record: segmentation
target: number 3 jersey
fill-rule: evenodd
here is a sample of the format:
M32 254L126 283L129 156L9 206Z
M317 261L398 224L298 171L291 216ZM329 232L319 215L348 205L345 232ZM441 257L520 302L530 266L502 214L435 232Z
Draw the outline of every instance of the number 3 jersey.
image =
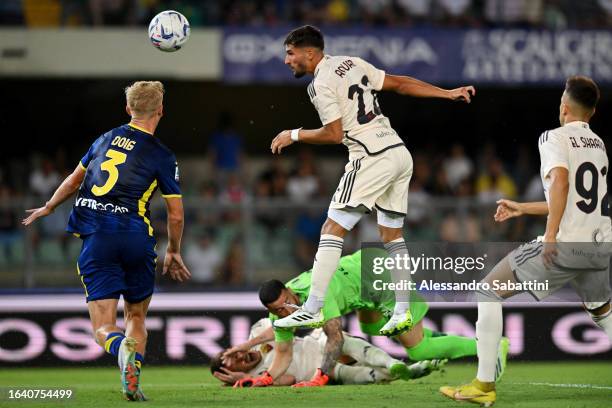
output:
M591 131L587 123L576 121L559 128L545 132L539 137L539 147L541 163L541 177L544 188L546 200L550 206L550 194L549 190L551 183L550 173L553 168L560 167L566 168L569 173L569 189L566 208L561 221L557 238L559 242L577 242L607 243L612 242L612 233L607 190L606 176L608 171L608 159L604 143L601 138Z
M106 133L96 140L82 159L80 163L86 174L73 207L68 224L67 232L83 235L99 232L141 231L151 236L153 232L150 219L149 203L154 193L159 188L163 197L180 197L179 174L175 155L154 136L142 129L130 124L121 126Z
M319 115L322 124L326 125L340 118L345 136L342 143L348 147L350 158L376 154L394 147L403 146L402 140L392 128L388 118L383 115L379 106L376 93L382 89L385 76L385 72L376 68L359 57L336 56L325 55L315 69L314 78L308 87L308 94Z

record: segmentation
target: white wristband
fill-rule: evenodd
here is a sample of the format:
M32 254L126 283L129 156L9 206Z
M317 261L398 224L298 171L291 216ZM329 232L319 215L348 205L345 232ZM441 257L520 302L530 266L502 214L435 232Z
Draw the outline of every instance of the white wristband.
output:
M290 136L292 141L297 142L299 139L299 131L303 128L299 127L301 128L298 128L291 130L291 136Z

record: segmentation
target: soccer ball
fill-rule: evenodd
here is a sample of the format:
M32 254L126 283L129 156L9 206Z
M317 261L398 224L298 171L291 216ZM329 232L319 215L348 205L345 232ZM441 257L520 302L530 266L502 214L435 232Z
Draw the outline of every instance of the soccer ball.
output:
M167 52L173 52L179 50L188 41L190 34L190 25L186 18L179 12L171 10L167 10L160 13L155 16L150 23L148 31L150 40L153 46L162 51Z

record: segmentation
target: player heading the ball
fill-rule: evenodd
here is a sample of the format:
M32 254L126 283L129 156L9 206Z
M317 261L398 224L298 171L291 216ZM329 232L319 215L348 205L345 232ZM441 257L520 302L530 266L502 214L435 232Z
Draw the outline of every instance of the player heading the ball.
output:
M308 94L318 113L323 126L313 130L299 129L281 131L272 141L271 148L273 154L280 154L282 149L296 142L315 144L345 144L349 152L349 161L330 204L327 219L322 228L320 241L313 268L312 286L306 303L292 314L275 322L276 327L318 326L326 319L321 312L329 282L337 267L342 252L344 236L358 223L363 214L376 209L380 235L390 256L407 255L408 251L403 238L403 223L407 210L409 182L413 171L412 157L401 139L382 112L377 96L378 91L392 91L402 95L463 101L469 103L476 90L470 86L449 90L442 89L410 77L389 75L360 58L352 56L332 56L324 54L324 37L316 27L307 25L291 31L284 41L286 54L285 61L297 79L309 73L314 77L308 88ZM381 334L392 336L411 329L413 323L409 308L409 291L399 290L395 292L396 302L393 316L381 330ZM396 282L410 278L409 273L391 268L392 279Z

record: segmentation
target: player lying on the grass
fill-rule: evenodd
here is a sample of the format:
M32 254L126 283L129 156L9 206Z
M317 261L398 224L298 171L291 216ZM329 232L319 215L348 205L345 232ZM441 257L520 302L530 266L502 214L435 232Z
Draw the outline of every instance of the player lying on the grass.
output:
M67 177L43 208L28 210L30 214L22 223L27 226L39 218L47 216L79 190L66 230L81 238L83 242L77 265L77 271L84 288L95 340L107 353L117 356L124 396L129 400L142 401L146 399L140 388L139 381L147 339L145 320L154 289L156 259L155 240L150 220L149 205L154 192L159 188L166 203L168 215L168 243L162 272L179 281L189 279L190 275L181 258L180 249L184 218L178 175L178 168L175 156L154 134L163 113L163 84L156 81L139 81L126 88L126 111L131 117L130 123L108 131L96 140L71 175ZM124 298L125 332L117 326L116 321L119 296Z
M446 90L407 76L390 75L355 56L332 56L324 53L324 37L316 27L307 25L291 31L285 39L285 64L289 66L296 78L310 74L314 77L308 87L308 94L320 117L322 127L315 129L295 129L281 131L271 143L272 154L277 154L295 142L311 144L346 144L349 155L349 161L330 204L326 220L321 230L321 235L312 270L312 287L303 305L274 323L280 327L306 326L324 321L321 313L329 283L337 268L346 234L354 228L364 214L376 209L379 235L391 257L409 255L403 236L403 223L407 212L409 183L413 172L412 158L404 143L380 108L377 96L378 91L388 91L403 95L422 98L436 98L469 103L476 90L471 86ZM410 329L414 323L409 306L410 291L399 289L395 291L396 300L392 315L380 329L380 334L392 336ZM410 273L393 267L390 271L394 283L410 280Z
M339 360L334 366L329 379L339 384L367 384L387 382L399 379L406 380L420 378L438 370L445 364L446 360L426 360L408 366L403 362L393 358L382 350L362 339L343 333L345 339ZM211 371L216 378L228 385L236 384L241 387L258 386L252 377L258 377L268 370L276 354L271 335L268 341L247 351L240 351L223 360L221 352L211 361ZM274 381L274 385L291 385L308 380L314 376L323 358L327 337L320 328L305 336L293 338L292 362L285 373ZM255 338L269 331L272 326L270 319L265 317L252 326L250 338Z
M542 300L568 283L572 284L582 299L585 309L612 341L612 316L610 302L611 293L609 267L610 246L612 234L606 178L609 163L603 140L590 129L588 123L593 115L600 95L598 87L589 77L569 77L560 104L560 127L543 133L538 140L541 163L540 175L544 187L546 202L520 203L501 199L494 218L498 222L523 215L548 215L544 237L521 246L502 259L485 278L483 282L548 282L547 290L528 291L537 301ZM491 406L496 400L495 379L496 369L496 351L503 331L502 301L518 293L517 291L492 290L479 292L478 319L476 326L479 359L477 377L469 384L457 387L441 387L440 392L453 399Z
M296 384L300 386L322 386L327 383L334 366L342 353L344 341L341 317L356 311L363 333L375 336L380 335L380 328L386 324L394 306L394 298L387 303L377 303L369 299L363 299L361 291L361 250L351 255L340 258L339 266L330 283L325 300L325 305L322 311L324 320L323 330L327 337L324 354L320 367L310 381ZM423 327L422 320L428 309L427 303L415 295L411 300L410 307L415 323L412 329L395 337L406 350L407 355L411 360L454 359L469 356L476 356L476 339L438 333ZM259 292L260 301L269 311L271 321L288 315L306 300L311 285L312 273L308 271L299 275L285 285L276 279L263 284ZM229 350L224 354L224 358L228 358L237 351L245 351L256 345L266 342L274 338L276 354L267 372L254 380L259 385L269 385L284 374L291 364L293 355L292 348L295 329L274 327L266 330L263 334ZM503 370L508 349L508 342L505 338L500 345L500 377Z

